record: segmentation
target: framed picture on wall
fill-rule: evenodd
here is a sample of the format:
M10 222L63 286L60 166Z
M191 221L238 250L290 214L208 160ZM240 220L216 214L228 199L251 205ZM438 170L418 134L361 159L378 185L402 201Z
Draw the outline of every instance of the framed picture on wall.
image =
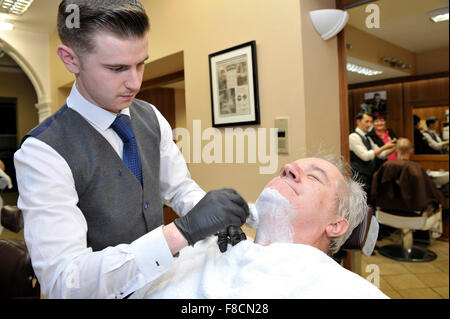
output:
M386 115L387 111L387 92L385 91L378 91L376 92L369 92L364 94L364 102L361 106L362 111L369 112L367 113L375 114L379 113L385 115Z
M210 81L212 116L212 127L260 124L258 82L257 72L256 45L255 41L245 43L209 55Z

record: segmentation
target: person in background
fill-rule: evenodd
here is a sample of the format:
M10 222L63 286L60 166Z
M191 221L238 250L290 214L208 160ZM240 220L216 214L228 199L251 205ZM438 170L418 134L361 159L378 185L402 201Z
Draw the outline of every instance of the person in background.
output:
M392 140L380 147L371 140L367 135L372 125L373 117L371 114L362 112L356 116L356 122L357 126L354 132L349 135L350 160L353 174L358 176L359 181L364 185L364 189L369 195L372 182L372 177L377 168L376 158L386 159L388 155L395 151L395 142Z
M415 114L413 116L414 136L414 153L417 154L424 154L425 145L424 144L426 143L421 129L420 126L421 118Z
M386 127L385 115L380 113L375 113L373 119L373 129L367 134L377 146L381 147L387 143L391 141L396 141L397 137L392 129ZM377 169L386 161L394 160L398 157L396 151L395 151L388 155L386 160L377 158Z
M425 154L442 154L444 149L449 143L449 141L442 141L436 131L439 125L439 121L437 117L432 116L426 119L427 129L423 132L423 136L426 143L425 146Z
M375 197L377 192L382 187L384 182L390 178L397 178L397 170L402 170L402 173L396 182L401 189L403 185L415 183L420 190L413 195L410 195L411 203L428 203L432 201L440 202L444 208L446 206L443 194L438 189L430 176L426 172L424 168L418 163L411 160L411 156L414 152L413 146L410 140L406 138L399 138L396 144L397 153L398 155L397 160L390 161L383 164L379 171L375 174L372 187L373 191L371 196Z

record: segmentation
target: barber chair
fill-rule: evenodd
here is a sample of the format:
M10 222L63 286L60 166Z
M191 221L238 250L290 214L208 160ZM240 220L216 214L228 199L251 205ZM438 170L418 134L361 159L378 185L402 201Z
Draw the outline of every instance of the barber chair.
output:
M32 266L30 257L24 241L12 239L0 239L0 299L14 299L18 298L25 299L40 299L40 286L35 276ZM4 206L1 211L1 225L10 231L18 233L23 227L23 220L22 213L17 207L11 206Z
M354 229L349 237L337 253L335 253L332 257L336 262L341 263L346 258L349 251L352 251L355 256L351 257L361 256L360 252L363 252L367 256L371 255L375 247L376 241L378 236L379 226L378 222L373 214L373 208L369 206L369 208L360 224ZM360 258L352 258L352 263L351 270L357 273L361 273L360 266Z
M429 231L432 239L438 238L442 232L442 208L440 204L440 197L435 186L424 170L416 164L408 161L392 161L386 163L375 173L372 188L372 199L376 207L376 217L379 223L385 225L399 229L400 235L400 243L382 246L378 248L379 253L389 258L401 261L416 262L425 262L434 260L438 255L428 249L414 244L413 231Z

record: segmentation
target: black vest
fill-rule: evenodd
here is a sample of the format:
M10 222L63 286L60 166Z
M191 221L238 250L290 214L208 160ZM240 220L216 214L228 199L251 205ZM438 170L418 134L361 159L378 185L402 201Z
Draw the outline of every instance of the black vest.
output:
M371 176L375 172L377 167L375 159L370 161L364 161L357 156L353 151L350 151L350 157L351 167L354 174L356 173ZM368 150L372 150L372 147L368 137L365 137L356 132L355 133L359 135L364 144L367 149Z
M431 148L428 143L426 139L423 144L423 148L422 150L424 154L441 154L441 151ZM432 133L426 130L422 133L427 135L430 136L435 142L439 142L438 141L435 135Z
M155 112L149 104L139 100L135 100L130 107L131 123L135 135L142 164L143 187L106 139L78 113L65 105L53 115L31 131L24 137L32 136L48 144L66 160L72 172L79 200L77 204L86 219L88 227L87 236L87 245L95 251L120 244L128 244L152 230L163 224L163 207L160 189L160 128Z

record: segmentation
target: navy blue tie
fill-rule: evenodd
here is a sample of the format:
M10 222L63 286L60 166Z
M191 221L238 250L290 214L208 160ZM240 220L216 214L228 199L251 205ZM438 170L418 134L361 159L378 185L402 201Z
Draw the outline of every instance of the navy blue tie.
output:
M124 114L119 114L116 118L110 127L119 135L123 142L123 160L127 166L133 173L142 185L142 170L140 158L134 134L131 127L131 122L130 117Z

